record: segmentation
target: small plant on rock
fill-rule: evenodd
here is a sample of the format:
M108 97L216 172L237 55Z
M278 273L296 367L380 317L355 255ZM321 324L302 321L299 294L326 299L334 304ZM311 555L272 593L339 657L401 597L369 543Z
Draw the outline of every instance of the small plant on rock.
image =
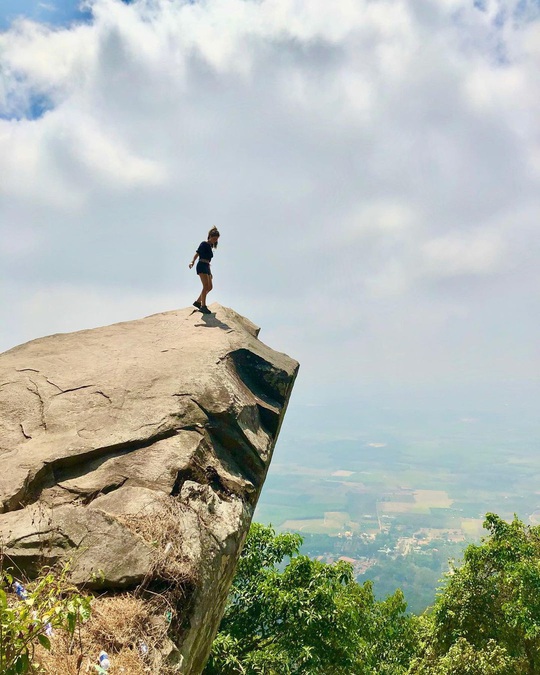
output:
M76 629L90 617L90 598L81 595L76 587L70 584L68 578L69 569L67 564L60 572L49 570L43 573L26 588L14 579L11 569L4 569L4 557L0 549L0 672L4 675L17 675L41 671L34 658L35 647L39 644L49 651L51 647L50 638L54 631L58 629L67 631L74 640Z

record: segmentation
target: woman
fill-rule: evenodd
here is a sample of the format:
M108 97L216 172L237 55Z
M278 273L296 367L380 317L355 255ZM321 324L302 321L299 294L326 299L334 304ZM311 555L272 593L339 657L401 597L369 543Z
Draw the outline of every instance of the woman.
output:
M201 280L203 288L198 298L193 304L196 307L204 314L209 314L211 313L206 304L206 299L207 295L213 288L211 271L210 266L211 260L213 256L213 249L217 248L220 235L219 231L214 227L208 232L207 241L201 242L189 266L190 270L198 257L200 257L196 267L196 271Z

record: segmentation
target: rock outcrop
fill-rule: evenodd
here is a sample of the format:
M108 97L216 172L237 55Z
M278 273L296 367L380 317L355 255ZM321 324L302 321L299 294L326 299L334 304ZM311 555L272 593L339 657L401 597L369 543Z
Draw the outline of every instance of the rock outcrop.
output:
M111 594L138 586L161 592L175 587L175 617L169 633L182 674L201 673L224 608L237 559L262 487L299 364L259 342L257 327L230 309L213 304L213 314L206 316L189 309L158 314L141 320L35 340L0 354L0 539L11 562L33 576L41 566L70 558L73 582Z

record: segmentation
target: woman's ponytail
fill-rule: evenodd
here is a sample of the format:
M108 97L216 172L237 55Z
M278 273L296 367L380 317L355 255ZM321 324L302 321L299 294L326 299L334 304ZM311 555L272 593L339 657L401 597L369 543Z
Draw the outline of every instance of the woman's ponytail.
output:
M213 227L208 233L208 235L207 240L208 240L212 237L218 237L221 235L216 227ZM217 248L218 244L218 242L214 242L216 243L212 244L213 248Z

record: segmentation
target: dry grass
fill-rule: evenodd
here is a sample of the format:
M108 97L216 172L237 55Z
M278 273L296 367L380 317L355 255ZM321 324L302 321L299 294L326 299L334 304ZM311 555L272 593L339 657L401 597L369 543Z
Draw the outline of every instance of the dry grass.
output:
M108 652L111 663L110 674L123 673L127 675L140 675L151 673L163 675L179 671L172 666L167 666L163 661L164 654L163 647L168 643L167 634L169 623L166 617L167 605L163 602L150 602L132 594L96 597L92 602L92 617L72 638L65 632L57 631L51 640L52 650L48 652L39 646L36 651L36 658L47 675L76 675L96 671L93 667L101 650ZM141 649L146 646L145 654Z
M59 631L51 639L52 650L48 652L40 646L36 649L36 658L47 675L79 675L96 672L95 667L100 651L107 651L111 662L110 674L142 675L149 673L156 675L170 675L180 672L178 666L167 664L167 658L174 650L174 646L167 636L171 625L177 638L181 634L183 617L188 613L192 592L197 582L193 562L184 552L177 523L182 521L183 506L175 500L171 500L158 511L117 517L123 524L147 542L155 551L152 568L140 586L132 592L97 595L93 598L91 619L72 637Z
M186 507L176 500L172 499L162 504L157 512L118 516L118 520L133 532L142 538L155 549L154 561L149 579L142 583L143 589L149 580L158 578L168 581L181 588L192 587L196 582L196 571L190 558L186 555L182 539L179 535L178 523L183 521Z

